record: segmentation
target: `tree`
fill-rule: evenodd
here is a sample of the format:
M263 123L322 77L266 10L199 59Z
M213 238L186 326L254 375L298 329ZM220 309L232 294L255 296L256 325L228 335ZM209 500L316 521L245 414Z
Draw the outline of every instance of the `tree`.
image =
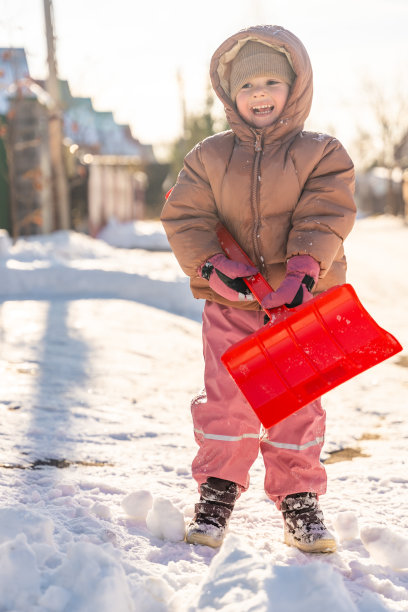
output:
M393 170L399 166L397 155L398 147L408 130L408 99L402 90L403 80L391 88L385 86L383 80L376 81L366 80L363 86L365 103L363 107L365 123L361 123L357 128L357 136L352 146L353 156L364 171L378 166L384 168L388 171L388 186L385 206L385 210L392 214L399 214L399 202L393 192Z
M173 183L182 167L184 158L189 151L199 142L209 136L223 130L228 129L228 125L225 119L221 120L215 116L214 109L215 98L209 82L202 112L188 113L185 110L185 105L182 92L183 124L183 135L174 142L171 148L170 157L170 177Z

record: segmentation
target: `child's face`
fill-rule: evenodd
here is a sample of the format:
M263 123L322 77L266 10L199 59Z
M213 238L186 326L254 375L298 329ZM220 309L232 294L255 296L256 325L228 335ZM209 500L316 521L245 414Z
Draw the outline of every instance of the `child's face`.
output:
M236 97L236 103L238 111L242 118L249 124L257 128L262 128L270 125L275 122L282 112L287 100L289 92L289 85L281 81L274 77L262 76L250 78L239 91Z

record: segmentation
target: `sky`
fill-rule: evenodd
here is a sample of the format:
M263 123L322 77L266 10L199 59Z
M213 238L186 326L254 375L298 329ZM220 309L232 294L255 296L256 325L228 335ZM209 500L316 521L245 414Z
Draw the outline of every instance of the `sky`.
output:
M390 96L397 87L408 82L403 69L408 60L408 0L344 0L340 3L323 0L207 0L199 3L192 0L54 0L55 28L59 77L69 81L73 95L92 97L95 109L102 111L112 110L117 122L130 124L135 137L158 146L172 141L181 134L181 108L177 77L178 72L182 74L188 111L197 112L202 108L208 79L208 67L213 52L227 37L244 27L261 23L271 23L283 26L292 31L303 41L310 55L314 71L315 93L311 116L306 128L333 133L348 147L355 134L355 128L368 120L369 112L364 94L363 82L368 79L387 89ZM0 0L0 46L25 47L31 75L35 78L46 77L46 46L42 0ZM216 113L223 114L221 104L217 102Z

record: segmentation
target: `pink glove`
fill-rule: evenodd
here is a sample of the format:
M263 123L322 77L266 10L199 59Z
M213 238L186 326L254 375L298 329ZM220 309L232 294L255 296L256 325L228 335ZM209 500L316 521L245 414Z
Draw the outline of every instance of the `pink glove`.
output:
M287 270L285 278L277 290L266 295L262 302L262 306L266 308L275 308L284 304L288 307L291 308L310 300L313 296L310 292L317 281L320 271L320 267L317 261L309 255L298 255L289 259L287 263Z
M228 259L225 255L220 253L211 257L209 260L199 267L198 272L199 276L208 280L211 288L219 295L231 301L252 301L254 298L249 289L241 278L252 276L258 272L255 267Z

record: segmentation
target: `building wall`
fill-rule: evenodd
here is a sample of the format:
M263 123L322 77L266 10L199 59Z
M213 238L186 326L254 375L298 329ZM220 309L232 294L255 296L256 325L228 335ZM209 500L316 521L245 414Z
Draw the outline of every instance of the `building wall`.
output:
M95 157L89 168L88 197L89 233L94 236L106 225L110 218L114 218L118 221L123 222L143 219L145 204L144 198L145 188L145 175L134 165L129 160L128 164L119 158L113 158Z

